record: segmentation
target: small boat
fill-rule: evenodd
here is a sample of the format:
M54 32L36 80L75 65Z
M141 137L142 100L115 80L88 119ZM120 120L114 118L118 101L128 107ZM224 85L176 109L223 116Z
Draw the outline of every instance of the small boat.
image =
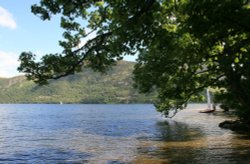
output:
M214 104L212 108L211 101L211 99L209 90L207 87L206 92L207 96L207 100L208 108L204 110L200 110L199 113L210 113L214 112L216 108Z
M207 109L203 110L200 110L199 113L211 113L215 111L215 109Z

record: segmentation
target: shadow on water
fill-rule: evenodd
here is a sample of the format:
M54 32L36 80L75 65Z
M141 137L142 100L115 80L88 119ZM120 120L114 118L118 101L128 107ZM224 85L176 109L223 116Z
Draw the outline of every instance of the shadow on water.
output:
M44 163L46 160L46 163L59 163L64 164L62 163L72 164L76 164L87 163L89 158L92 156L90 153L82 152L78 152L74 150L64 150L52 148L41 148L37 149L29 149L25 151L15 152L3 157L1 157L1 152L0 155L0 163Z
M138 158L135 159L135 163L197 163L201 164L214 163L218 164L239 163L249 163L250 159L250 143L248 137L246 141L245 135L243 141L242 138L227 136L208 136L202 132L202 129L191 127L187 124L173 121L165 121L163 122L159 122L155 125L158 131L157 137L147 138L139 138L141 145L137 147Z
M185 163L189 162L194 162L193 159L198 155L202 153L200 149L201 145L194 145L197 139L201 138L203 134L201 130L191 131L188 125L183 123L172 121L160 121L156 123L157 133L153 137L149 138L137 138L141 141L142 145L137 148L138 154L140 154L134 163L166 163L181 162Z
M172 121L164 121L160 122L160 121L156 123L156 128L160 133L158 136L160 141L169 141L167 142L174 141L180 141L178 142L185 141L193 141L202 136L203 135L204 135L200 129L193 130L192 131L188 125L180 122Z

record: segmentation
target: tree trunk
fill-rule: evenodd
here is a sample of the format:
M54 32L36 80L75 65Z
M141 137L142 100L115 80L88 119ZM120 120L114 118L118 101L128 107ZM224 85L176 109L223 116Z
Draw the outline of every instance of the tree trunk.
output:
M237 109L239 114L238 116L243 120L247 122L250 122L250 98L247 93L248 91L244 89L241 82L242 80L240 75L232 71L231 73L227 75L228 82L229 86L229 89L235 97L235 100L231 100L234 101L238 102L241 107L239 108L241 109Z

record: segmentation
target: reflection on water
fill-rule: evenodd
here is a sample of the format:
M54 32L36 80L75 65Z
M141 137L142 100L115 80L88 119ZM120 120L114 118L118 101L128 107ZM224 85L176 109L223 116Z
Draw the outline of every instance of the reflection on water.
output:
M221 163L225 164L230 163L250 163L250 141L249 134L238 134L231 131L222 129L218 127L218 124L224 120L229 118L223 115L221 111L217 111L216 113L208 114L202 114L197 112L205 106L202 105L190 105L187 109L178 114L173 120L158 123L158 129L161 134L158 135L159 139L157 140L143 141L144 143L138 150L139 154L144 154L138 158L136 162L141 163L178 163ZM156 149L152 149L153 146Z
M203 105L190 105L189 108L177 114L176 118L169 120L162 118L160 114L156 112L152 105L0 105L0 163L37 163L41 162L56 163L231 163L250 163L250 135L233 133L229 130L223 130L218 127L218 123L227 118L219 111L212 114L202 114L197 111L205 106Z

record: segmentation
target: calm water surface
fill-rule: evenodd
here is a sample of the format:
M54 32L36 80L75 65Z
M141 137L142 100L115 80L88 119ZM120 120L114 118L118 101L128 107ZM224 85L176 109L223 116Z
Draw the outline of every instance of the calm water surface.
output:
M232 164L237 163L250 163L250 135L231 132L230 130L219 129L218 124L229 117L224 115L220 110L212 114L204 114L198 113L198 109L204 109L205 105L191 105L185 110L177 114L174 119L168 120L155 111L153 105L0 105L0 163L106 163L110 164L131 163L215 163L228 163Z

